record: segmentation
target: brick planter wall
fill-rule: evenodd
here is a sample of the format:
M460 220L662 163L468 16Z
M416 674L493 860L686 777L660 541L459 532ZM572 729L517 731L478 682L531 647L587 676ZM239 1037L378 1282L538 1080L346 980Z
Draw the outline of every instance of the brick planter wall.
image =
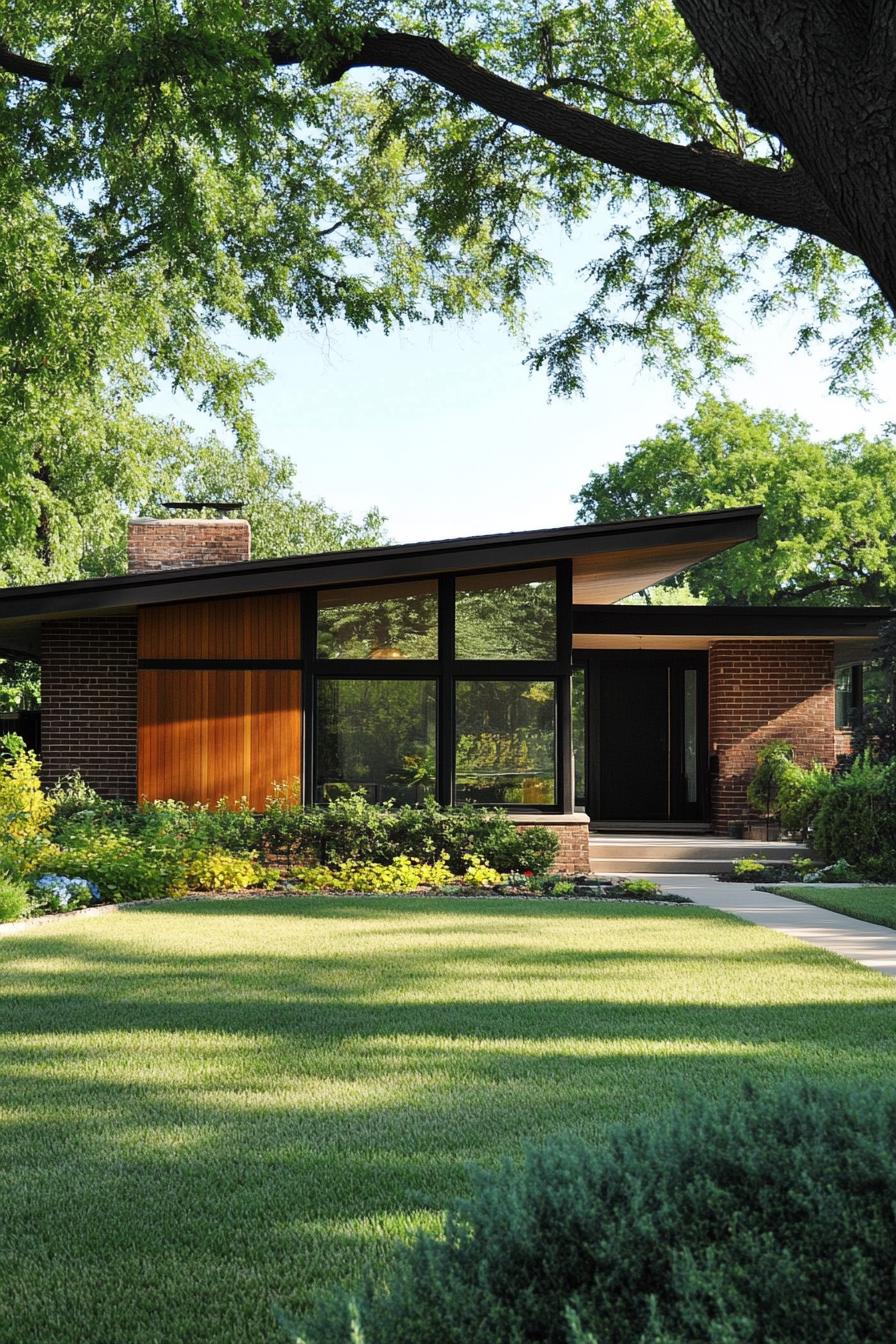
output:
M558 873L587 873L589 869L589 819L584 813L570 815L533 815L524 819L518 816L512 818L519 831L533 825L543 826L557 834L560 845L552 871Z
M42 703L41 744L44 784L51 785L64 774L77 770L104 797L136 800L137 700L137 627L135 615L95 617L47 622L43 627L41 656L42 674Z
M729 822L749 819L746 791L756 765L758 747L773 740L786 740L794 746L796 761L807 767L814 759L833 767L841 742L834 728L833 642L827 641L788 640L718 642L709 649L709 680L710 750L718 755L719 770L712 782L712 814L714 831L724 833Z

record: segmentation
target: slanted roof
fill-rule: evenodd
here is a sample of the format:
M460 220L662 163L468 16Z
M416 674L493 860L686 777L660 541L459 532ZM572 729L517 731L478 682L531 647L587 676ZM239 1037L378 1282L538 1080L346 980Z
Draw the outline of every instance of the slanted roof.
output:
M762 507L751 507L455 539L152 572L7 589L0 592L0 654L34 654L42 622L64 617L129 612L142 606L215 597L381 581L458 572L542 564L571 559L575 603L611 603L755 536Z

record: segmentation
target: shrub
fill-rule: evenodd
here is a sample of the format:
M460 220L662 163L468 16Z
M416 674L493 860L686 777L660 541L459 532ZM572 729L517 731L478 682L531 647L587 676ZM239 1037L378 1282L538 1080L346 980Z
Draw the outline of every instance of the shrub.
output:
M296 886L305 891L327 890L339 892L363 892L379 894L390 894L413 891L425 887L443 887L455 879L442 858L431 863L400 855L386 863L350 859L331 866L311 865L298 869L295 875Z
M38 835L49 820L53 812L53 802L44 794L40 781L40 763L36 755L26 748L21 738L11 733L0 739L0 746L4 754L0 762L0 833L14 840L28 840Z
M785 741L775 741L764 744L757 752L757 767L747 789L747 800L751 808L762 817L768 818L779 815L781 786L789 767L793 766L793 747Z
M33 883L33 890L36 901L41 908L53 912L78 909L101 899L100 890L94 882L80 877L72 877L54 873L46 874Z
M655 882L649 879L625 878L618 883L618 889L627 896L656 897L662 895L662 888Z
M289 871L300 862L319 862L321 858L320 834L322 809L306 809L301 806L301 782L296 779L275 784L272 794L266 799L266 809L259 821L260 842L268 852L282 860Z
M412 1246L400 1246L385 1287L372 1283L353 1296L337 1291L322 1301L301 1326L283 1321L291 1338L317 1344L631 1344L734 1344L770 1340L783 1344L882 1344L893 1339L892 1273L896 1236L896 1093L868 1087L849 1092L801 1082L766 1093L749 1092L715 1102L700 1100L660 1118L615 1130L597 1151L574 1138L559 1139L528 1153L520 1168L507 1163L495 1174L474 1174L472 1197L450 1209L441 1238L422 1234Z
M781 824L788 831L806 838L823 802L834 786L834 775L823 764L815 762L807 769L791 761L783 763L778 781L778 803Z
M462 872L465 854L478 854L487 865L501 872L529 870L539 875L548 872L560 844L555 834L543 827L526 826L521 833L504 812L488 812L470 805L444 809L431 799L418 806L394 807L390 804L371 804L358 792L339 797L325 807L302 809L296 781L287 781L275 787L260 823L265 849L283 859L287 867L311 863L333 864L347 860L387 863L402 854L422 861L431 861L444 852L452 872Z
M751 880L767 872L768 865L765 861L753 856L745 856L732 861L732 874L735 879Z
M279 876L277 871L260 863L256 854L234 854L224 849L203 851L191 856L185 867L185 881L190 890L201 891L232 891L261 886L268 887L273 886Z
M896 761L879 765L861 756L847 773L837 776L833 787L822 802L813 826L813 846L827 864L841 859L869 876L884 880L896 878Z
M182 894L186 890L185 871L186 856L175 847L144 842L140 838L114 830L83 826L79 829L72 826L68 832L69 847L49 846L31 863L29 871L36 877L48 874L60 874L67 877L82 877L97 885L102 900L116 903L140 899L155 899Z
M213 809L201 803L191 805L175 800L142 802L134 815L131 830L147 842L198 852L210 849L223 850L237 854L245 854L257 849L260 839L260 821L244 797L232 803L228 798L221 798Z
M479 855L468 854L464 856L465 865L464 874L464 883L477 888L490 888L503 881L504 875L486 863Z
M64 835L67 826L72 823L79 825L85 822L105 825L116 824L125 825L130 809L123 801L103 799L83 778L78 771L61 778L49 792L48 797L53 806L50 828L54 836Z
M0 922L10 922L18 919L27 911L29 904L28 891L22 883L0 875Z

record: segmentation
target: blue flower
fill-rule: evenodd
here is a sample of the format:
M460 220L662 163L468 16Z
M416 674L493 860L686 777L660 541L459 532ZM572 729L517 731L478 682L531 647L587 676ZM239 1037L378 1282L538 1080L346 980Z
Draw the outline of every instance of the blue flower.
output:
M60 910L67 909L73 902L78 905L101 901L101 894L96 884L91 880L79 877L69 877L58 874L46 874L34 883L35 892L53 909Z

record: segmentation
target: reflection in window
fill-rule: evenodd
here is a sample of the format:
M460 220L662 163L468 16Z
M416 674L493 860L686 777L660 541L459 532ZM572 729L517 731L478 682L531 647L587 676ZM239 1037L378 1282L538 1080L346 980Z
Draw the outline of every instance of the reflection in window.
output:
M418 582L326 590L319 592L317 649L318 657L324 659L370 659L377 660L434 659L437 655L437 584L433 579Z
M343 793L361 790L370 802L420 803L434 792L437 697L435 680L322 679L317 686L316 790L317 801L325 801Z
M555 682L549 681L480 680L456 682L456 797L458 803L537 806L555 803L556 748Z
M862 707L863 669L860 663L837 668L835 680L835 725L837 729L848 729L852 726L857 711Z
M554 568L513 573L485 574L460 578L456 582L455 623L456 655L457 659L536 659L553 660L556 656L556 584Z
M575 803L577 808L586 808L586 788L585 767L586 745L586 669L582 665L573 668L572 683L572 742L574 757Z
M697 673L696 669L686 668L683 674L683 687L684 697L682 735L683 757L683 771L686 788L686 800L688 804L696 804L698 797L698 724Z

